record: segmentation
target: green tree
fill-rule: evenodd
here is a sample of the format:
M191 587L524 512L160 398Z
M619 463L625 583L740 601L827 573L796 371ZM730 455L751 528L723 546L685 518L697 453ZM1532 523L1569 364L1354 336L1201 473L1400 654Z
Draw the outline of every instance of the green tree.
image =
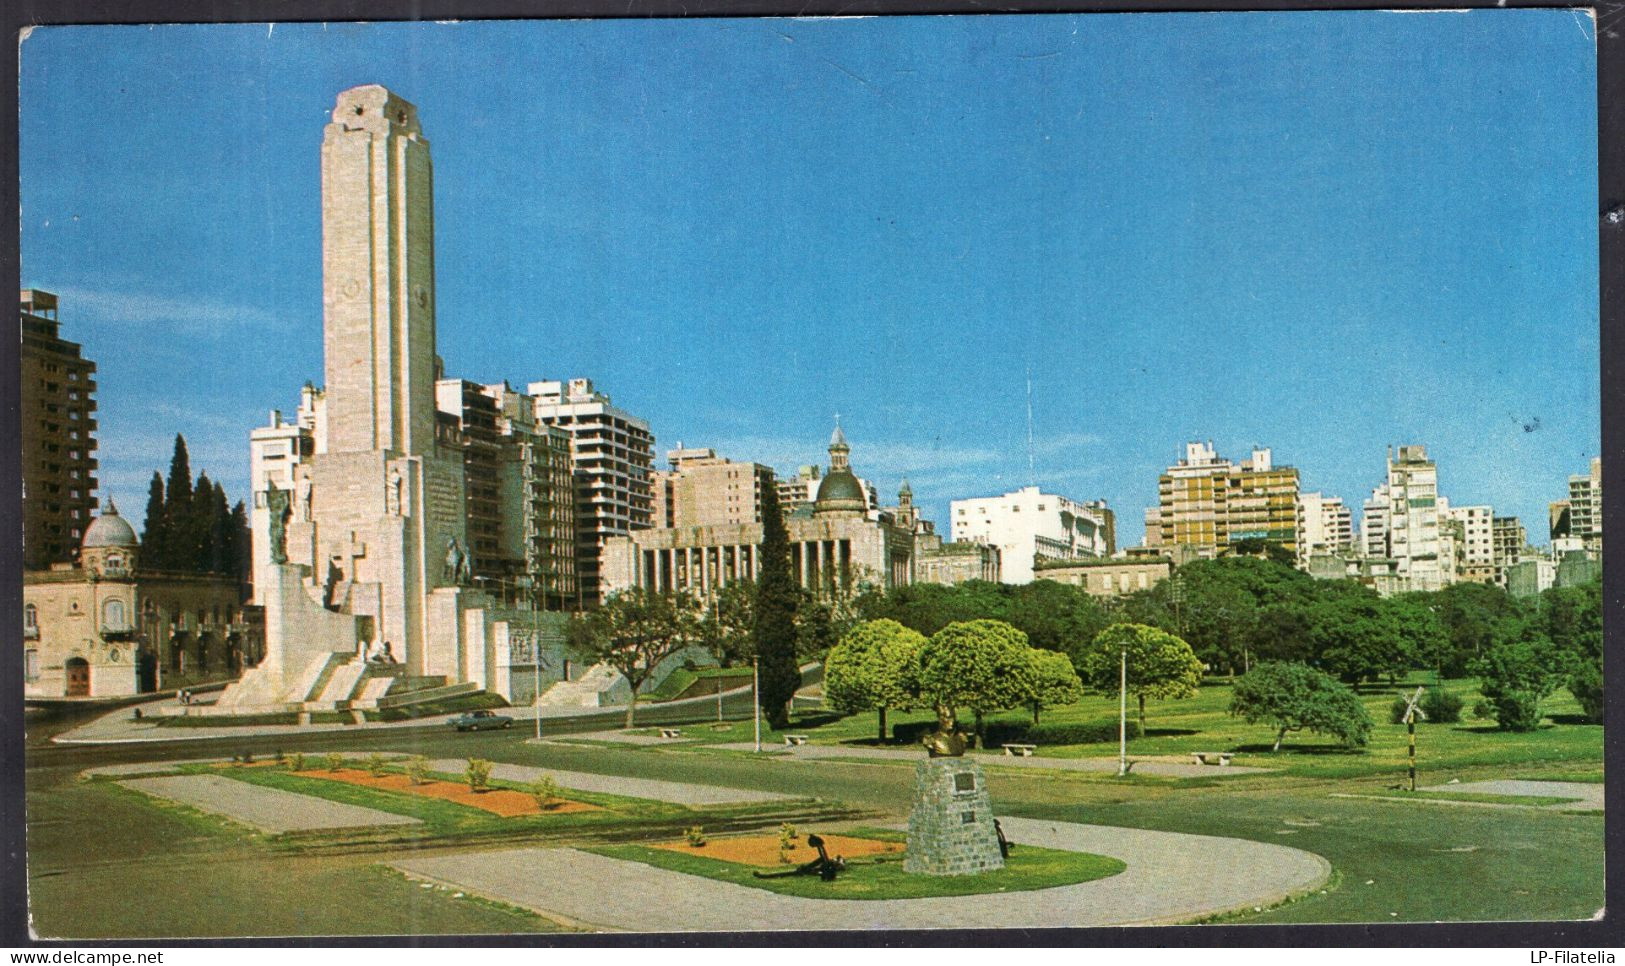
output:
M1032 647L1055 652L1075 653L1111 622L1105 610L1095 598L1082 588L1045 579L1039 579L1030 583L1009 588L1003 619L1026 634Z
M244 501L238 501L232 508L228 527L229 537L229 546L230 574L238 580L244 600L248 598L252 580L252 549L249 520Z
M1310 642L1315 664L1349 684L1404 672L1410 664L1395 611L1374 595L1349 594L1316 601L1309 609L1311 628Z
M1066 654L1034 648L1029 657L1034 663L1036 682L1036 693L1032 702L1033 724L1039 723L1040 712L1042 708L1062 707L1076 703L1083 697L1083 686L1071 660Z
M1303 730L1332 735L1351 748L1366 745L1372 726L1371 718L1352 689L1323 672L1297 662L1266 662L1255 667L1234 683L1229 713L1241 717L1249 723L1267 722L1277 731L1273 750L1278 751L1287 732Z
M849 713L876 710L878 717L878 738L884 744L887 734L887 713L889 709L902 709L910 706L914 683L914 671L926 640L923 635L890 619L881 619L857 624L831 649L825 662L824 697L836 709Z
M165 501L166 538L164 546L164 556L158 563L163 569L175 572L191 572L196 559L192 556L192 484L187 447L183 435L177 434L166 484Z
M718 657L723 666L750 662L754 655L754 610L756 591L754 582L747 580L729 581L713 596L705 614L705 630L708 646Z
M570 624L569 639L573 647L620 672L626 679L631 691L625 722L627 727L634 726L636 706L643 686L662 661L688 647L704 641L697 605L687 594L667 595L636 588L611 595L599 608L577 616Z
M920 650L914 686L921 700L935 709L940 731L949 732L957 728L957 708L966 706L975 713L977 737L982 737L985 714L1029 703L1038 694L1038 675L1025 634L1005 622L993 620L973 620L951 624L931 636Z
M1470 665L1494 645L1521 616L1519 603L1500 587L1477 582L1465 581L1450 585L1433 594L1417 596L1431 598L1429 603L1438 619L1448 643L1443 653L1432 655L1418 654L1419 660L1424 660L1443 676L1454 677L1464 674Z
M1605 696L1602 664L1600 658L1578 658L1569 678L1567 686L1581 707L1587 720L1597 724L1603 723L1605 708Z
M1550 589L1541 595L1539 607L1539 623L1546 636L1560 651L1577 656L1600 659L1602 654L1601 582L1594 581L1582 586Z
M141 541L142 558L145 566L154 569L164 569L169 555L167 547L167 529L165 489L161 474L154 470L150 486Z
M1196 695L1204 667L1186 641L1157 628L1139 624L1114 624L1100 632L1082 656L1083 660L1077 670L1087 688L1102 694L1117 694L1126 654L1126 688L1137 700L1140 726L1143 734L1146 718L1146 699L1181 699Z
M1532 622L1524 626L1515 638L1496 644L1476 663L1475 670L1480 678L1480 691L1492 705L1500 728L1509 731L1531 731L1537 729L1541 716L1541 702L1567 681L1574 668L1573 659L1559 650L1536 624Z
M780 508L776 488L765 487L762 501L763 539L759 552L753 634L754 650L758 658L760 684L759 703L772 728L783 731L789 725L789 705L801 681L796 656L797 635L796 616L800 595L791 567L789 537Z

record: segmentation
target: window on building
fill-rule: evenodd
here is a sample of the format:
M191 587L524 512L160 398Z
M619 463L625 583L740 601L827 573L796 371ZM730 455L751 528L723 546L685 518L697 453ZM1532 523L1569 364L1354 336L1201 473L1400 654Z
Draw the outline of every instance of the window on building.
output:
M26 680L37 680L40 675L40 661L38 649L26 649L24 655L24 671Z
M30 630L38 630L37 608L35 604L30 603L25 605L24 612L24 628Z
M124 630L127 626L126 608L123 600L113 599L105 602L103 612L103 625L106 630ZM110 566L113 561L109 560ZM119 564L122 566L122 559Z

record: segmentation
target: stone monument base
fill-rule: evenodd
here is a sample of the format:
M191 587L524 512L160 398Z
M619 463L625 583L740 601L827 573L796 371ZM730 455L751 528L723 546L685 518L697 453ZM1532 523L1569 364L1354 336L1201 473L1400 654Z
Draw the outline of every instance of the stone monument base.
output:
M977 762L963 757L939 757L919 762L916 769L914 805L909 820L904 869L911 874L942 875L969 875L1002 869L1004 862L982 768Z

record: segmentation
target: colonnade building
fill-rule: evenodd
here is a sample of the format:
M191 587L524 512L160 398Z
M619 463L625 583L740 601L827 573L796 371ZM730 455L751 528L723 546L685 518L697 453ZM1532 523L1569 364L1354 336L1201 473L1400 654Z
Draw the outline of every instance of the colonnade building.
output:
M914 582L915 534L887 513L870 520L867 498L849 463L850 448L838 426L829 445L830 470L821 477L815 502L784 515L791 545L791 569L798 584L820 595L846 594L866 584L890 589ZM659 593L685 592L706 597L730 582L757 579L764 525L754 521L704 524L643 530L609 540L603 553L605 594L636 587Z

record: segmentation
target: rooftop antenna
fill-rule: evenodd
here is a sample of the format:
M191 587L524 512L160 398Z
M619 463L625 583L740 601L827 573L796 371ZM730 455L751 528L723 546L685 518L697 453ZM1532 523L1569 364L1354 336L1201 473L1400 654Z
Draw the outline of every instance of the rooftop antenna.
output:
M1027 416L1027 451L1029 467L1028 486L1036 486L1035 459L1034 455L1032 391L1031 370L1029 365L1026 370Z

